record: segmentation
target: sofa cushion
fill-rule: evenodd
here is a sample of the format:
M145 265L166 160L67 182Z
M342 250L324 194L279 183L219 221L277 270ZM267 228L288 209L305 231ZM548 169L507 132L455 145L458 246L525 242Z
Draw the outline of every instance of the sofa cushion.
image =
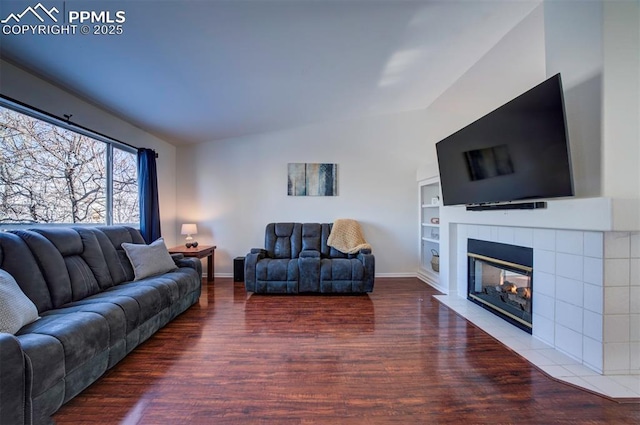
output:
M299 271L297 259L272 259L266 258L259 262L256 267L256 292L269 293L297 293L298 289Z
M127 313L127 320L134 319L129 314L137 313L136 324L136 328L163 310L169 308L169 296L160 289L149 285L142 285L138 282L129 282L113 287L86 300L93 300L107 298L111 301L110 297L127 297L133 299L138 305L138 310L130 309Z
M117 255L115 250L103 233L93 228L77 227L73 229L79 234L84 247L81 256L93 274L101 290L106 289L120 282L116 282L111 273L108 263L107 258L113 259L117 259Z
M320 223L303 223L302 226L302 250L311 250L320 252L321 250L322 229Z
M48 284L51 295L52 307L57 308L69 302L79 300L99 292L100 287L92 270L82 256L85 252L100 251L100 247L95 240L91 241L83 240L76 230L68 228L38 228L31 230L15 231L27 243L37 259L40 268Z
M32 377L32 396L36 397L63 381L65 376L64 359L64 348L61 342L57 338L47 335L28 333L17 337L24 352L29 359ZM62 395L57 404L62 404Z
M128 334L135 330L141 320L141 316L140 312L143 301L139 301L131 296L115 294L111 292L106 291L81 300L68 304L69 307L84 305L106 303L110 303L122 310L125 318L125 324L124 322L126 333Z
M25 335L30 333L50 336L61 342L64 353L65 376L75 369L109 348L110 331L108 320L98 313L90 312L74 312L66 314L44 316L39 320L24 327L19 331L17 335Z
M146 278L137 282L136 285L152 287L156 289L161 294L163 301L163 305L167 306L174 303L189 293L197 290L197 280L193 277L198 275L195 270L188 268L181 268L174 271L158 276Z
M298 261L294 259L264 259L257 264L256 269L256 277L258 280L271 281L277 281L298 280Z
M127 334L126 330L127 324L126 314L120 306L114 303L110 303L108 299L103 299L102 302L97 302L89 303L84 300L71 303L60 308L51 310L43 314L43 318L56 315L65 315L80 312L92 312L100 315L108 322L109 331L108 366L111 367L121 360L126 355L127 341Z
M286 259L297 258L302 248L302 225L299 223L271 223L267 225L265 233L265 247L270 257L277 259Z
M22 327L38 319L38 311L35 305L23 292L13 277L6 271L0 269L0 332L4 332L14 334L19 331Z
M102 233L108 239L115 251L115 257L112 251L105 246L104 238L98 237L100 243L105 254L105 260L106 260L115 284L134 280L134 272L131 263L122 247L122 243L146 244L138 230L125 226L100 226L95 229Z
M164 242L163 238L160 238L149 245L128 243L123 243L122 246L126 253L130 261L134 271L134 282L151 276L165 273L177 269L176 265L168 251Z
M16 230L8 232L0 233L0 242L5 254L1 267L13 275L25 294L32 300L40 312L46 311L54 307L54 303L62 304L71 300L71 289L70 285L51 286L51 279L62 279L68 275L63 259L53 245L41 235L31 231ZM55 276L49 276L44 271L45 269L49 271L55 271ZM47 254L50 250L56 253L50 258Z
M332 259L324 259L321 261L320 280L320 291L324 293L339 293L360 292L364 291L364 277L365 272L363 263L357 259L343 259L336 258Z

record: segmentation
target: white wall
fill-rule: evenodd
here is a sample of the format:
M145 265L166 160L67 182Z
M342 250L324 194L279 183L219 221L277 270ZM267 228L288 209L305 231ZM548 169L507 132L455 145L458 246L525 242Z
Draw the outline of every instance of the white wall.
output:
M332 222L335 218L348 217L361 221L367 238L374 248L377 273L399 275L416 273L419 264L417 223L416 170L419 165L436 161L434 143L492 110L545 79L543 12L540 6L512 31L426 110L346 122L321 124L275 133L207 143L178 149L178 222L196 221L204 234L199 235L200 242L217 244L216 273L229 275L233 258L263 245L265 223L273 221ZM289 162L338 162L339 196L334 198L288 197L286 193L286 167Z
M546 73L548 77L560 72L562 76L573 170L576 197L594 197L603 196L602 185L602 92L603 66L603 8L600 2L585 2L547 1L544 5Z
M638 125L640 117L640 5L637 1L604 2L604 86L603 109L604 116L603 183L604 192L608 196L626 199L640 199L640 129Z
M604 2L569 2L545 1L545 18L547 73L562 72L565 85L565 98L577 196L601 196L612 198L614 228L618 230L637 230L640 226L640 128L637 124L640 120L640 12L639 2L620 1Z
M14 99L57 116L61 117L65 114L72 114L72 122L83 126L121 141L134 146L155 149L159 156L157 162L161 225L163 235L168 245L176 244L176 148L168 143L93 105L5 61L0 61L0 93Z
M178 148L178 198L180 222L193 221L199 225L199 242L216 244L216 274L231 274L233 257L243 256L253 247L264 247L264 226L270 222L331 222L337 218L352 218L361 222L366 237L376 256L376 272L380 274L415 274L418 263L416 244L417 202L415 173L419 163L429 159L426 153L424 111L416 111L402 114L344 122L337 122ZM292 162L322 162L338 164L338 197L287 197L287 164Z

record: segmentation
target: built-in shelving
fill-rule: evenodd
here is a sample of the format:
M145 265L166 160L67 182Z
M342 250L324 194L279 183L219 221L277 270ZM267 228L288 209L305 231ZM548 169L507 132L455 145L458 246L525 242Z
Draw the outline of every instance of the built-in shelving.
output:
M421 279L434 286L439 287L439 272L434 270L432 262L435 252L439 255L440 249L440 228L439 224L440 206L440 187L438 177L422 180L418 182L419 191L420 243L420 267L418 275Z

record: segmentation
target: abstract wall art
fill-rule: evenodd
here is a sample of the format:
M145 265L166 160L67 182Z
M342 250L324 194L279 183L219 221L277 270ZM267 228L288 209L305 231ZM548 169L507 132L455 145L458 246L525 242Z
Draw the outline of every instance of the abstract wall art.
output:
M337 196L337 164L323 163L288 163L288 196Z

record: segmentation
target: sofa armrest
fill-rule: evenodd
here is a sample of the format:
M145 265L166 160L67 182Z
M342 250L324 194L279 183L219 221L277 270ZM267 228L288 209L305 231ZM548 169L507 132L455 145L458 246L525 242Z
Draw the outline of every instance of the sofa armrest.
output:
M179 268L186 267L191 268L195 270L198 274L201 280L202 278L202 264L200 260L196 258L192 257L185 258L183 255L182 258L177 258L173 257L175 263ZM182 255L181 253L177 255Z
M364 271L364 288L365 292L372 292L374 283L375 271L375 258L370 249L363 249L358 253L357 258L363 263Z
M15 336L5 333L0 333L0 424L31 424L31 407L30 403L31 395L31 384L28 380L28 373L25 356L18 340Z
M299 256L301 258L320 258L320 252L315 250L302 250Z
M178 253L172 253L174 254L170 254L172 259L174 260L174 262L176 261L184 258L184 254Z
M247 292L255 292L256 280L256 271L257 263L261 260L267 257L267 251L263 249L257 248L252 248L249 254L246 255L245 260L245 271L244 275L245 281L245 287Z

